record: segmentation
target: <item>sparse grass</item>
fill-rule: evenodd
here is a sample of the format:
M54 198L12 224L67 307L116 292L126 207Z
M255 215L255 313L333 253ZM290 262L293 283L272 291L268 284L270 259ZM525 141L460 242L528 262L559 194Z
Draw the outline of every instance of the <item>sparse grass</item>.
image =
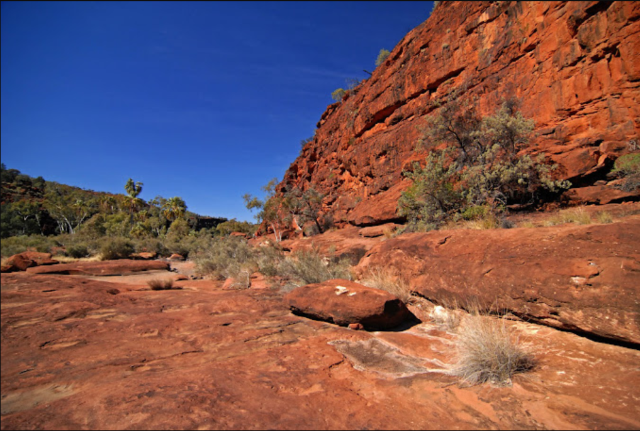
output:
M147 283L152 290L168 290L173 288L173 283L174 283L173 279L168 278L170 279L153 279L148 281Z
M82 262L93 262L100 261L100 257L98 256L92 256L88 257L76 258L70 256L66 256L59 254L57 255L52 256L52 260L53 259L61 263Z
M595 214L596 221L599 223L604 223L602 224L608 223L612 223L613 221L613 217L609 212L605 211L600 211Z
M562 211L557 214L552 216L544 222L544 226L551 226L568 223L572 223L582 225L592 224L591 216L582 208L578 208L574 209Z
M533 223L534 222L529 221L525 221L518 224L518 227L529 228L533 228L537 226Z
M410 287L408 283L401 277L397 275L388 267L381 268L370 268L359 282L368 287L384 290L396 296L406 304L411 303L412 297Z
M280 266L280 274L286 278L290 279L294 285L298 286L326 281L332 279L339 278L351 280L352 278L350 270L351 264L350 260L346 258L339 259L322 256L316 248L311 250L302 250L295 252L290 256L286 257Z
M467 384L474 385L488 382L500 386L510 385L514 374L531 370L535 364L532 354L522 347L517 336L506 325L504 321L474 313L464 318L458 329L455 342L457 361L450 369L450 374L459 377Z

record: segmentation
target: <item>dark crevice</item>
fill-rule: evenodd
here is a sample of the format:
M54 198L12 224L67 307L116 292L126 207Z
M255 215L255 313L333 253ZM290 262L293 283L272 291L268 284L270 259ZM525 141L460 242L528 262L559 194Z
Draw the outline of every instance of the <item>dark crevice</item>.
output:
M571 327L558 327L546 324L541 320L530 316L524 313L519 313L511 311L514 315L529 323L537 324L555 329L562 332L568 332L595 342L636 350L640 350L640 343L637 343L620 339L588 332L572 325Z
M606 344L640 351L640 343L624 340L610 336L601 335L586 331L574 325L564 323L556 320L560 324L564 325L564 327L558 327L545 323L544 319L537 318L526 313L514 311L509 309L500 309L500 313L488 311L488 315L501 316L511 314L526 322L547 327L563 332L568 332L587 339L594 342ZM411 292L417 296L423 298L436 305L440 305L446 308L452 308L447 306L447 303L434 298L430 298L416 291ZM467 308L461 306L460 309L469 312ZM461 301L457 301L458 304L464 303ZM558 314L555 310L552 314ZM536 300L527 302L538 302ZM453 297L456 294L452 293Z

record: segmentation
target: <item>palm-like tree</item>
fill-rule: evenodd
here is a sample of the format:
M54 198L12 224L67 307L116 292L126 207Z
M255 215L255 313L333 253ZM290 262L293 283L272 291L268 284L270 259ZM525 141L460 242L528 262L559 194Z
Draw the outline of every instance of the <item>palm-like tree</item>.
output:
M125 185L125 189L129 197L134 198L135 198L141 193L143 184L142 182L134 182L130 177Z
M167 199L163 206L163 213L167 220L172 221L183 216L187 208L186 204L182 198L176 196L171 198Z

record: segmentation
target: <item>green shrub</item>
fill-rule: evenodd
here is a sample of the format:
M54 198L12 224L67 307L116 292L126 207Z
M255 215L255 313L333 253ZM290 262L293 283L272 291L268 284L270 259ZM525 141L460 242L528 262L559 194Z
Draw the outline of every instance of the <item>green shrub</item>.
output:
M163 256L171 254L167 248L164 244L163 241L157 238L151 238L150 237L138 239L133 241L135 250L137 253L144 252L150 252L155 253L159 256Z
M389 51L385 49L381 49L379 53L375 63L376 67L381 66L379 65L383 64L390 54L390 51Z
M426 231L434 229L461 209L463 204L461 195L454 188L454 183L459 164L451 160L453 153L452 148L439 152L432 152L427 156L425 167L420 167L419 163L414 163L413 171L402 172L405 176L412 180L412 184L402 194L398 203L398 213L408 219L409 231L416 230Z
M194 254L198 272L203 275L209 275L219 279L233 278L237 278L241 275L251 274L259 268L256 260L256 252L244 239L236 237L217 237L212 239L208 247L197 251Z
M73 245L66 248L66 254L71 257L76 258L81 258L86 257L90 255L89 250L87 246L82 244L76 244L78 245Z
M40 252L50 252L52 248L59 245L53 238L40 235L29 235L31 236L21 235L23 236L18 236L3 238L1 242L1 252L2 257L7 257L27 251L30 249Z
M631 153L619 157L615 162L613 171L611 172L624 179L618 187L622 190L628 192L632 192L640 187L640 153Z
M432 230L449 220L481 220L489 227L498 227L500 216L507 204L539 202L542 189L553 194L570 187L570 182L553 180L550 174L557 166L545 164L545 155L541 154L534 158L528 155L519 155L518 151L527 140L533 129L533 122L524 118L516 109L518 102L513 100L506 101L495 115L482 118L476 114L474 103L453 99L443 106L437 116L430 118L424 136L420 141L435 144L447 143L449 147L433 150L428 154L424 169L414 162L413 172L402 172L405 176L412 180L412 185L403 192L398 203L398 212L408 220L410 230Z
M107 238L103 243L100 249L101 260L105 260L126 259L135 251L130 241L124 238Z

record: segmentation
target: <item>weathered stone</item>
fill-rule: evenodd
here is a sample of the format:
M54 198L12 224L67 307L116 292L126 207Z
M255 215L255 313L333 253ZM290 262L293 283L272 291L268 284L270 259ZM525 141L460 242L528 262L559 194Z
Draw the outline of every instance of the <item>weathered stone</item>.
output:
M153 270L167 270L171 267L168 262L156 261L145 261L125 259L97 262L78 262L48 266L29 267L27 271L32 274L64 274L103 275L117 275L135 272Z
M399 225L392 223L387 223L382 225L376 226L372 226L363 228L359 231L359 235L366 237L379 237L384 235L388 235L392 233L397 229Z
M180 261L184 261L185 259L182 255L175 253L174 253L168 258L171 260Z
M28 268L36 266L58 264L58 261L51 259L51 254L32 251L29 251L14 255L8 258L2 268L0 272L7 272L24 271Z
M371 268L394 267L408 278L413 291L437 303L448 305L472 306L476 303L509 311L525 319L560 328L640 346L640 310L636 304L640 293L640 273L632 268L640 266L640 218L633 216L626 221L609 224L569 225L535 228L522 228L487 230L448 230L402 235L380 243L373 247L356 268L356 273L361 275Z
M390 329L401 324L412 316L402 301L386 291L370 288L354 282L342 279L335 279L320 283L307 285L299 287L286 295L284 300L294 313L344 326L357 322L367 329Z
M147 260L154 259L158 256L156 252L140 252L138 253L133 253L131 256L132 259L140 259Z

